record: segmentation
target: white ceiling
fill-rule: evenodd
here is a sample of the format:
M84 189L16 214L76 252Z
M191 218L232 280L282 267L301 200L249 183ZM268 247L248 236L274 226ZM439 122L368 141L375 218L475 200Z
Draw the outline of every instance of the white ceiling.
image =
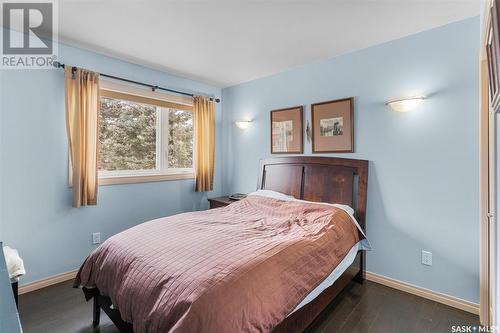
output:
M326 59L355 50L392 40L479 14L479 0L334 0L330 1L312 0L291 1L283 0L203 0L151 1L129 0L59 0L60 40L75 45L144 65L222 87L233 85Z

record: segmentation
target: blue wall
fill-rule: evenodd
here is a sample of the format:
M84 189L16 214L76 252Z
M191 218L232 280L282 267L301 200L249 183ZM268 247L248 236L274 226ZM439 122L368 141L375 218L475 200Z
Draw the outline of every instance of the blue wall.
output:
M306 106L305 119L310 119L310 103L355 96L355 154L339 154L339 156L370 159L367 217L368 236L374 248L368 255L367 267L369 271L474 302L479 302L479 217L478 118L478 82L479 18L472 18L381 45L348 54L326 61L232 87L223 90L225 159L223 192L248 192L256 189L258 159L270 156L269 137L269 110L298 105ZM389 110L383 103L391 98L423 94L429 97L412 113L398 113ZM433 252L433 267L422 266L420 257L422 248ZM252 118L254 122L246 131L235 128L233 121ZM305 153L311 154L311 143L305 143Z
M25 262L28 274L20 282L25 283L78 268L84 259L93 248L90 233L100 231L103 239L134 225L153 218L207 207L205 194L194 193L194 180L184 180L99 187L98 206L75 209L71 207L71 190L68 186L68 154L65 128L63 71L55 70L0 70L0 90L2 94L0 101L0 240L18 249ZM60 61L101 72L165 86L221 96L220 89L79 49L61 45L59 51ZM217 110L217 132L215 190L209 195L217 195L221 188L221 106Z
M217 110L217 133L215 190L211 195L240 191L247 192L255 190L258 160L269 156L269 110L296 105L306 105L305 119L310 119L310 103L351 96L355 96L355 153L338 156L370 159L368 206L368 234L374 250L368 254L367 267L369 271L475 302L479 302L478 149L478 80L479 18L474 18L266 78L222 90L224 112ZM153 218L206 207L206 196L193 192L193 180L185 180L99 187L99 206L71 209L71 191L67 185L67 148L64 117L63 73L59 70L0 70L0 239L19 250L29 271L22 284L77 268L92 249L91 232L101 231L103 239L126 228ZM83 50L60 45L60 61L102 72L176 88L220 95L219 89ZM388 99L422 93L429 97L415 112L404 114L389 111L384 104ZM420 264L421 249L433 251L434 266L427 267ZM255 122L245 132L233 126L233 121L252 118ZM305 154L311 154L310 142L305 144Z

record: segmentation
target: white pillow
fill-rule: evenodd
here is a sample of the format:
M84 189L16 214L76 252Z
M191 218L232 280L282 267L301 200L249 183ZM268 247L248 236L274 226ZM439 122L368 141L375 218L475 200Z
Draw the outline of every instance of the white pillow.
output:
M295 199L293 196L285 194L280 192L269 190L258 190L254 192L248 194L248 196L255 195L263 196L272 198L277 199L283 200L287 200L289 201Z
M294 201L306 203L326 205L329 206L333 206L343 210L348 213L352 221L356 226L361 233L362 233L366 240L362 246L365 249L371 249L369 242L364 232L357 221L354 216L354 212L353 208L347 205L341 204L333 204L322 202L315 202L297 199L294 197L280 192L269 190L258 190L247 195L255 195L273 198L275 199L289 201Z

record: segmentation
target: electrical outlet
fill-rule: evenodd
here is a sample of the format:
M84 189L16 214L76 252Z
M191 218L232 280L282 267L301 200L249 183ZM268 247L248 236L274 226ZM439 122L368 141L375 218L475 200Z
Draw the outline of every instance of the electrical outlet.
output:
M423 265L432 266L432 252L422 250L422 256L421 260Z
M100 244L101 242L101 236L100 232L97 232L92 234L92 244Z

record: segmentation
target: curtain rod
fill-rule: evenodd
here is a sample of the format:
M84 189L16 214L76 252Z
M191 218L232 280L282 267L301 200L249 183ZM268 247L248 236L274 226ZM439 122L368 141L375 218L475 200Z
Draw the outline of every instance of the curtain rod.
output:
M161 90L170 92L186 96L192 97L196 96L192 93L189 93L171 89L145 83L128 79L123 78L111 75L100 73L100 76L122 81L138 85L145 86L151 88L153 92L157 90ZM55 68L65 68L65 64L56 61L56 62L53 63ZM214 98L210 97L210 100L216 100L214 101L218 103L220 102L220 98ZM75 70L77 69L74 65L71 69Z

